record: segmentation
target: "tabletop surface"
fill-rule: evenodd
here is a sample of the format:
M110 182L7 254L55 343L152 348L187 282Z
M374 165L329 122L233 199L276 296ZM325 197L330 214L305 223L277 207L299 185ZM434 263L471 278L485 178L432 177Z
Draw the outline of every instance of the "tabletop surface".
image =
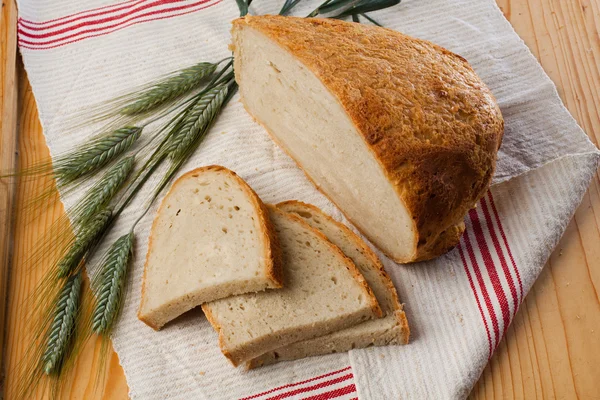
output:
M571 399L575 398L600 399L600 230L600 181L597 173L582 203L539 278L521 306L504 339L470 395L472 399L541 398ZM499 6L553 81L567 108L597 146L600 140L600 0L497 0ZM43 268L27 271L20 267L52 222L65 213L61 204L57 202L32 222L25 205L40 192L45 182L24 180L14 185L5 181L0 182L0 341L0 357L4 372L0 388L5 390L5 398L10 399L16 383L15 368L27 347L28 333L23 328L23 316L28 310L21 304L43 274ZM0 22L0 111L0 171L16 165L23 168L49 157L31 88L20 60L16 54L16 8L12 0L4 0ZM116 353L111 350L104 375L99 379L97 375L100 342L91 342L83 349L64 395L74 399L125 399L129 390Z

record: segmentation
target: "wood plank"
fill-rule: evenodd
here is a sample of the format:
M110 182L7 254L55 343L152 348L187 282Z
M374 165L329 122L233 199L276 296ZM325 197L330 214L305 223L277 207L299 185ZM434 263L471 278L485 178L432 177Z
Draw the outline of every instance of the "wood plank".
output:
M505 338L471 394L472 399L537 398L597 398L600 391L600 374L597 367L600 363L600 232L600 180L596 176L582 204L549 262L520 309ZM600 57L599 25L600 21L600 0L497 0L507 17L557 85L560 94L569 110L596 144L600 142L600 73L598 69ZM15 270L10 280L6 356L7 371L12 371L26 343L26 338L18 334L23 310L19 306L41 275L27 274L19 268L39 237L48 230L50 223L64 212L58 204L35 223L25 226L23 222L26 216L25 199L34 196L40 182L19 182L17 190L19 199L16 212L13 265ZM93 371L97 367L98 343L90 343L82 353L67 398L126 398L128 389L116 354L112 353L106 377L97 389ZM19 167L25 167L48 156L29 83L21 68L19 85L20 103L19 118L20 152ZM13 378L9 373L7 383L8 395Z
M0 155L0 175L8 171L14 170L16 158L17 142L17 100L16 63L16 30L17 10L13 0L2 4L0 23ZM12 244L13 206L15 190L14 179L4 178L0 180L0 344L4 343L7 290ZM2 393L4 369L0 369L0 394ZM0 368L2 364L4 346L0 346Z
M587 193L555 251L519 311L505 338L471 394L473 399L600 398L600 317L600 212L600 181L597 173ZM600 44L598 33L600 29L600 2L596 0L498 0L499 5L517 32L533 52L556 85L566 106L596 145L600 142Z
M26 263L39 241L50 229L52 223L64 214L64 208L57 198L56 189L49 177L31 179L20 179L17 186L17 195L19 199L15 211L15 226L13 260L13 268L9 285L8 319L5 367L7 372L6 381L6 399L14 398L17 379L17 363L21 360L30 340L30 335L25 326L25 317L29 311L28 297L49 266L41 263L30 269ZM123 371L119 363L117 354L110 348L101 381L96 380L99 363L100 342L94 340L87 344L80 354L72 376L62 397L82 399L127 399L128 390ZM33 94L22 64L19 63L19 152L18 169L22 170L49 159L50 155L43 135ZM49 196L44 207L35 209L40 215L34 219L29 218L31 210L27 205L49 187L55 193ZM33 398L47 398L47 393L40 391Z

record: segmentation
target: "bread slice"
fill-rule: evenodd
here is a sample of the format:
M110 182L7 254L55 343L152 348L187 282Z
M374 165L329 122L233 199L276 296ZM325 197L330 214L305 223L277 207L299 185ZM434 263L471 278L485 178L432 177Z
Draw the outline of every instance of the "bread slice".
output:
M281 256L276 236L265 206L249 186L233 172L221 166L207 166L188 172L177 180L163 200L154 220L150 235L142 286L142 298L137 317L154 329L159 329L166 323L194 307L206 302L242 293L262 291L268 288L280 288L282 284Z
M232 29L235 73L244 106L310 178L378 248L399 263L428 259L444 253L457 244L464 229L463 218L490 186L503 133L503 119L492 94L463 58L427 41L416 39L385 28L329 19L264 16L245 16L234 21Z
M407 344L409 339L409 329L407 320L395 288L377 256L373 252L360 238L344 225L334 220L315 206L296 201L288 201L276 205L280 210L297 215L310 225L324 234L330 241L341 249L355 264L373 291L383 312L383 318L370 320L354 326L323 336L295 343L276 349L251 360L247 365L250 369L280 361L297 359L317 355L348 351L352 349L374 346Z
M219 342L222 352L236 366L243 362L290 343L322 335L357 324L382 314L375 297L355 265L320 233L298 217L269 206L270 216L278 236L282 251L285 285L283 289L227 298L204 304L202 308L208 319L219 335Z

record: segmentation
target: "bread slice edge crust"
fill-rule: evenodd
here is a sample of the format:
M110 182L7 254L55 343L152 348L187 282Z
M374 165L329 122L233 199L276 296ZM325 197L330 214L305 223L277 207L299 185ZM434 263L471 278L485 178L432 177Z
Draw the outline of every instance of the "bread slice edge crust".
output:
M202 305L202 309L207 319L218 335L218 342L222 353L235 367L258 356L282 346L278 344L268 345L274 338L262 336L233 349L228 348L221 326L212 313L208 303ZM354 264L338 247L333 244L319 231L308 224L299 217L279 210L275 205L267 204L266 208L282 214L287 218L296 221L320 239L342 260L354 280L358 283L369 302L371 317L382 317L382 311L373 292L360 272ZM369 319L369 315L364 316L362 312L356 314L357 320L337 322L331 321L315 324L308 329L311 333L301 338L285 342L283 345L319 336L355 325ZM291 328L278 332L279 336L290 337L297 333L298 328Z
M392 307L384 318L394 320L393 326L377 331L377 337L368 337L352 336L350 331L345 335L342 331L307 340L303 350L302 348L303 341L298 342L276 349L254 358L244 364L246 369L252 369L282 361L290 361L302 358L346 351L373 346L398 345L408 344L410 336L410 330L407 318L399 299L396 289L376 254L364 241L344 224L334 219L314 205L295 200L289 200L276 204L277 207L289 213L298 213L293 210L299 208L316 214L323 219L339 228L350 242L368 259L378 272L379 278L384 284L387 289L387 294L392 300ZM380 305L384 310L384 306L380 301ZM369 324L368 320L363 324ZM286 209L291 206L291 210Z
M153 243L154 228L160 214L165 204L165 200L176 187L187 178L209 171L221 172L226 174L238 182L243 190L251 201L259 218L259 224L263 238L268 245L264 248L263 255L265 262L266 275L269 279L269 284L263 289L272 288L281 288L283 285L283 273L282 266L281 251L273 225L270 220L267 208L252 188L240 177L233 171L225 167L217 165L210 165L208 166L199 167L185 173L176 180L163 198L153 220L148 241L148 248L146 254L142 279L141 299L137 314L138 319L153 329L159 331L167 322L161 323L150 316L142 314L146 299L146 282L147 266L148 260Z

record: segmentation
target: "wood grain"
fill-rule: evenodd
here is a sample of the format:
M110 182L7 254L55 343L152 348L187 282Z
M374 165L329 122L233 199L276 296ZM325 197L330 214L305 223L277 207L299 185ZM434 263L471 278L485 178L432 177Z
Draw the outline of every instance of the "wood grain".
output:
M520 309L499 348L472 392L471 399L583 399L600 399L600 243L600 181L597 174L566 232ZM598 145L600 138L600 2L596 0L497 0L499 5L518 33L541 63L544 69L555 83L566 106L594 143Z
M51 179L46 177L32 179L28 178L20 179L17 186L18 201L15 210L15 225L12 269L9 285L8 315L6 353L4 364L6 372L5 399L14 398L17 379L17 367L30 341L30 333L26 326L25 318L30 306L29 296L49 266L41 263L32 268L27 263L39 240L50 230L51 224L64 214L64 208L57 199L56 190ZM99 375L103 378L96 381L100 351L100 341L91 341L82 351L62 397L78 399L127 399L128 390L123 371L119 363L116 353L110 348L104 373ZM50 155L43 135L33 94L21 63L18 64L19 85L19 133L20 137L18 166L20 170L49 159ZM31 208L31 201L50 188L54 194L47 197L43 204L36 204L36 212L40 214L34 219L30 218ZM39 391L33 398L48 398L47 393Z
M1 57L0 68L0 176L5 171L11 171L15 167L17 144L17 93L16 70L16 25L17 13L15 5L12 1L2 5L0 24L0 53ZM12 246L13 206L15 187L14 180L9 178L0 178L0 344L4 343L5 325L6 297ZM0 361L3 360L3 355L4 346L0 346ZM0 394L2 387L3 377L0 371Z
M562 399L583 398L600 398L600 253L600 181L597 175L559 245L520 309L505 338L471 394L471 399L554 398ZM600 38L600 0L497 0L504 13L555 83L567 107L596 145L600 140ZM26 336L21 330L22 303L42 274L27 273L20 268L39 237L48 230L50 223L64 212L60 205L53 205L33 224L25 225L26 213L25 202L39 191L40 182L25 181L18 184L14 242L13 271L10 280L5 368L8 373L6 398L10 398L10 391L15 378L11 373L25 348ZM98 362L98 343L90 343L81 356L65 397L92 399L126 399L128 389L116 354L112 353L105 378L98 386L92 372ZM25 167L49 156L40 127L34 100L24 71L20 68L17 72L19 76L19 167ZM7 59L2 52L3 63Z

